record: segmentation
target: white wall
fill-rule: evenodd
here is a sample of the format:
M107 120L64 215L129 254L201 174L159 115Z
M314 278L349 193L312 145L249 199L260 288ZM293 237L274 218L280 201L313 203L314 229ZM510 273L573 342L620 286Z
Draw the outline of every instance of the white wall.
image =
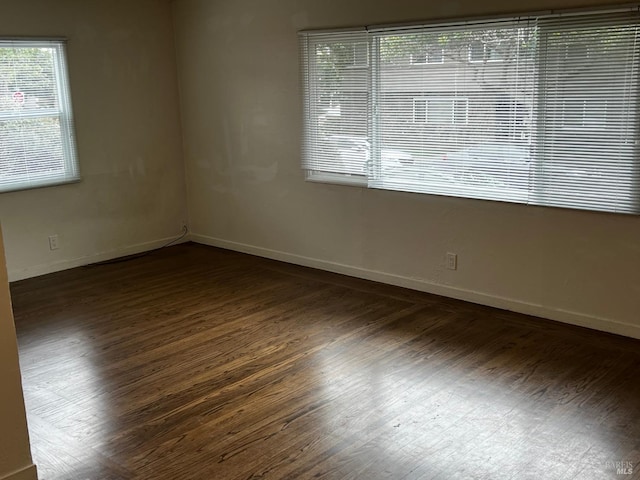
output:
M32 462L30 450L18 359L17 345L7 277L2 239L2 232L0 231L0 387L0 479L13 480L36 480L36 469Z
M186 203L171 11L168 0L22 0L2 2L0 18L0 34L4 36L61 36L69 38L68 56L82 183L27 191L0 194L0 217L3 221L10 279L14 280L151 248L179 234L186 215ZM49 251L48 235L59 234L60 250Z
M633 336L640 338L640 220L636 217L407 194L304 182L300 166L301 111L296 34L299 29L336 27L485 14L581 6L590 2L566 0L528 0L515 4L506 0L433 2L421 0L233 0L173 0L181 97L183 132L191 231L195 240L443 294ZM459 254L459 269L455 272L444 269L446 251Z

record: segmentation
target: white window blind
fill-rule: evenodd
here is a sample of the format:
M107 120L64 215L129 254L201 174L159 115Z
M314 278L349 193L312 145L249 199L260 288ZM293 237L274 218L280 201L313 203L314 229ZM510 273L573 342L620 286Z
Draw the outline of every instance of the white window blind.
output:
M542 66L536 112L539 141L535 144L537 161L532 172L535 188L532 192L533 200L537 204L560 206L565 204L595 210L639 212L640 166L638 159L638 18L637 13L620 13L596 16L582 16L550 18L539 21L539 61Z
M61 40L0 40L0 191L18 190L76 181L79 177L73 130L73 123L65 55L65 42Z
M305 99L304 167L310 180L353 183L375 188L613 212L640 213L640 166L638 159L638 10L627 9L615 12L552 15L393 28L382 28L354 31L300 33ZM354 45L368 44L367 61L354 62ZM442 53L442 63L415 62L434 50Z
M306 126L305 152L302 165L310 172L315 172L316 178L348 183L366 181L367 164L370 157L370 143L369 138L371 65L369 39L365 31L355 32L303 35L304 46L301 51L304 57L305 70Z

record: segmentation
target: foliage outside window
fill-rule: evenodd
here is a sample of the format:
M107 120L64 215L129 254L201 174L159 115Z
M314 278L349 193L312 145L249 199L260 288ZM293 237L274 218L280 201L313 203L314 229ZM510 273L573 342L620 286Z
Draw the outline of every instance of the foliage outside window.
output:
M303 165L309 180L342 183L421 193L615 212L640 213L640 166L638 160L638 113L639 11L628 9L616 12L551 15L392 28L371 28L349 31L300 32L305 99L305 129ZM354 52L367 45L367 62L354 69ZM433 69L426 52L442 52L442 64Z
M64 40L0 40L0 191L17 190L71 182L79 179L73 132L73 124L67 77Z

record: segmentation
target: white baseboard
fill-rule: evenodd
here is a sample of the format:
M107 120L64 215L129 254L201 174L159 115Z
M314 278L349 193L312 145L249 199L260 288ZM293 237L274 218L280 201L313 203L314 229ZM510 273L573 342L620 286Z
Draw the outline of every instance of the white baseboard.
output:
M415 278L408 277L312 258L197 234L190 234L191 241L202 244L231 250L304 266L411 289L457 299L561 322L630 337L640 339L640 325L635 325L581 313L534 304L518 300L490 295L485 293L438 284Z
M77 258L67 259L55 262L27 267L22 269L13 269L8 271L9 282L12 282L56 272L122 257L141 253L160 248L175 239L177 237L169 237L162 239L128 246ZM175 242L175 244L184 243L189 241L189 233L185 237Z
M10 473L0 476L0 480L38 480L37 475L37 470L35 465L31 464L31 465L17 471Z

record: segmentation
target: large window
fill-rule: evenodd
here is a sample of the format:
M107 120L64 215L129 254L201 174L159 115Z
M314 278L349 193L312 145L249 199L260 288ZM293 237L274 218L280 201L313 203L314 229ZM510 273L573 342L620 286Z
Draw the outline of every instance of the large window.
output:
M638 121L639 13L630 9L616 12L551 15L404 27L372 28L350 31L300 32L305 99L305 131L303 163L308 179L422 193L616 212L640 213L640 163L638 159ZM424 52L442 53L442 64L437 68L417 68L416 63L430 63ZM369 58L354 69L354 50L360 51L359 58ZM361 53L362 45L367 45L368 54Z
M57 40L0 40L0 192L45 186L76 181L79 177L73 131L73 125L65 58L65 42Z

